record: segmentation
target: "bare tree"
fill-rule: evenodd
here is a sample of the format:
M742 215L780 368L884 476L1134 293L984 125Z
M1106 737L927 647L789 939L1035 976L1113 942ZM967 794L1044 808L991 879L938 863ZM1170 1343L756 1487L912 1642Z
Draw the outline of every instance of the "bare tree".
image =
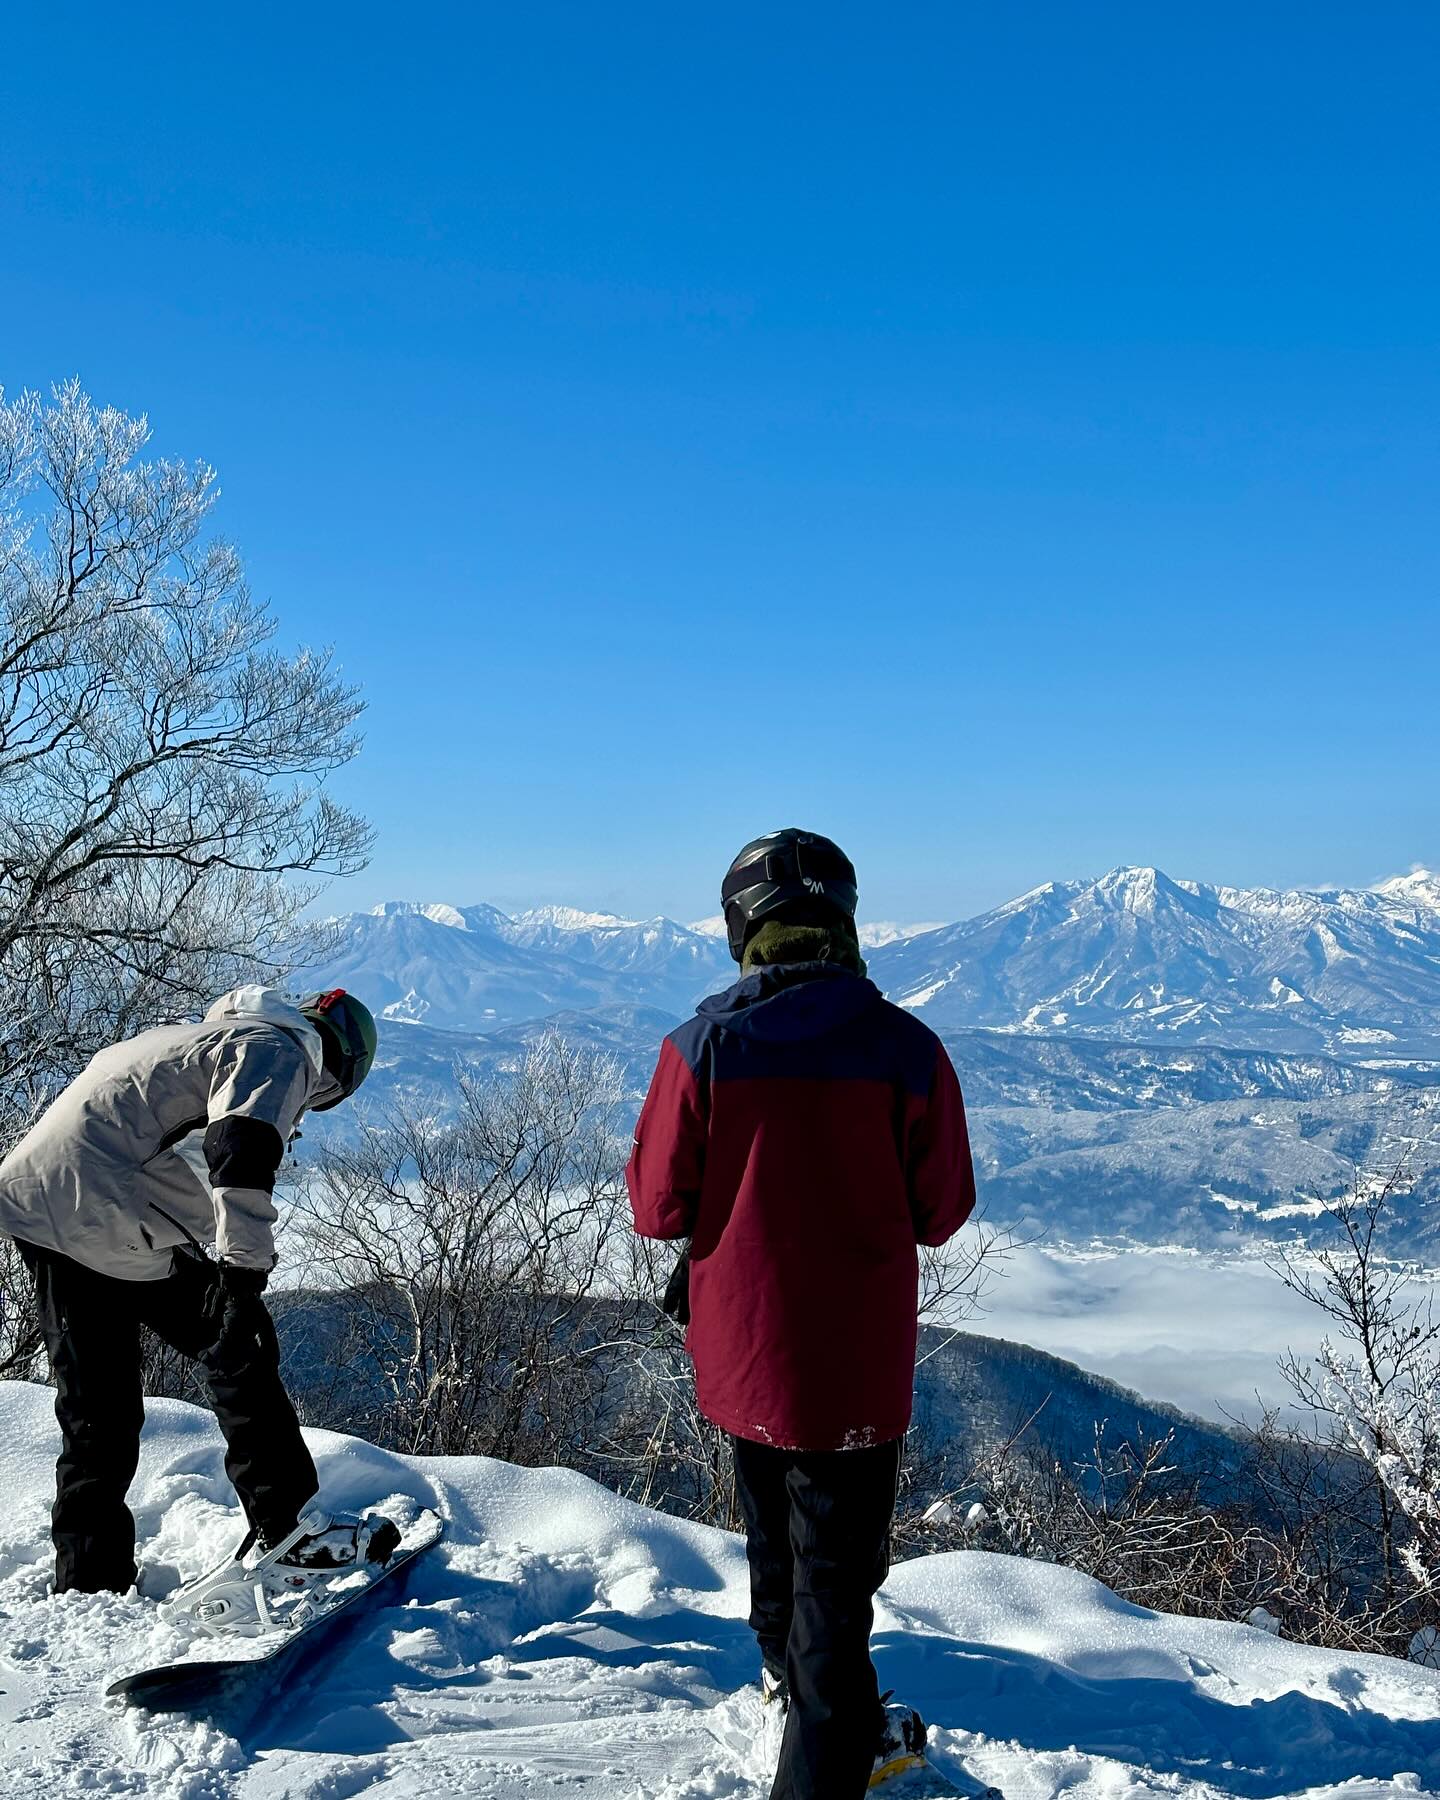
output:
M310 878L352 871L363 863L370 835L363 822L325 795L322 779L354 754L359 703L323 653L278 651L273 617L249 595L237 550L208 531L218 490L210 467L144 458L148 421L96 406L73 380L56 389L49 404L28 393L0 406L0 1108L0 1131L12 1133L47 1085L66 1075L100 1043L182 1011L246 973L278 971L292 956L298 921L314 892Z
M44 1373L44 1349L35 1305L33 1284L11 1241L0 1236L0 1379L40 1379Z
M288 1257L310 1287L332 1298L329 1365L347 1383L344 1396L308 1389L309 1404L331 1413L339 1401L348 1424L385 1444L414 1453L484 1453L522 1461L580 1461L604 1407L607 1386L634 1349L627 1317L628 1227L622 1178L627 1141L617 1128L621 1089L615 1064L548 1035L509 1078L478 1081L461 1073L458 1117L449 1124L412 1107L363 1126L354 1144L330 1147L303 1183L295 1205L298 1247Z
M324 778L355 754L359 702L322 653L279 651L272 616L250 596L237 550L208 531L219 490L210 467L146 458L147 420L97 405L71 380L44 402L30 392L0 403L0 1151L16 1138L46 1098L101 1045L188 1010L240 980L275 976L296 959L304 934L299 924L321 878L358 869L368 852L369 828L324 793ZM35 1365L35 1336L7 1244L0 1248L0 1368L24 1373Z
M1285 1574L1265 1603L1281 1619L1286 1636L1323 1647L1388 1654L1405 1653L1414 1629L1410 1597L1387 1599L1384 1522L1371 1469L1325 1421L1312 1415L1286 1419L1279 1408L1268 1408L1248 1432L1246 1465L1236 1491L1236 1501L1250 1517L1265 1521Z
M919 1316L922 1324L931 1323L944 1327L948 1333L921 1357L922 1362L945 1351L984 1307L984 1299L992 1281L1001 1271L1006 1260L1024 1241L1014 1228L990 1224L981 1208L970 1221L969 1227L939 1247L925 1247L920 1251Z
M1312 1254L1286 1252L1275 1265L1286 1285L1322 1313L1332 1328L1312 1362L1289 1354L1280 1365L1296 1401L1367 1473L1377 1521L1381 1588L1375 1629L1412 1631L1440 1619L1440 1323L1432 1294L1416 1285L1416 1271L1384 1254L1385 1227L1393 1200L1413 1185L1413 1173L1404 1165L1379 1178L1357 1172L1349 1193L1327 1208L1337 1228L1337 1243Z

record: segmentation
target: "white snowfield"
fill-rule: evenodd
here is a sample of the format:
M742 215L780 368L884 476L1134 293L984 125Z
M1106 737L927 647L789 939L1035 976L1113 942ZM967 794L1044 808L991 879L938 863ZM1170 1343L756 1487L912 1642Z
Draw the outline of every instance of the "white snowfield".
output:
M739 1539L649 1512L566 1470L529 1471L482 1459L403 1459L333 1433L310 1433L329 1500L348 1507L402 1494L441 1510L450 1521L448 1538L338 1627L322 1652L207 1718L105 1710L99 1691L116 1673L170 1656L177 1640L157 1619L156 1596L225 1555L239 1533L210 1416L178 1402L153 1402L134 1496L148 1597L48 1596L47 1518L56 1435L46 1388L0 1384L0 1796L150 1795L159 1800L430 1800L461 1795L493 1800L560 1794L595 1800L756 1800L767 1793L773 1734L759 1708ZM936 1764L998 1784L1009 1800L1111 1800L1147 1796L1386 1800L1440 1789L1440 1674L1397 1661L1301 1649L1255 1629L1148 1614L1074 1573L988 1554L953 1554L898 1565L880 1599L874 1643L882 1678L933 1720Z

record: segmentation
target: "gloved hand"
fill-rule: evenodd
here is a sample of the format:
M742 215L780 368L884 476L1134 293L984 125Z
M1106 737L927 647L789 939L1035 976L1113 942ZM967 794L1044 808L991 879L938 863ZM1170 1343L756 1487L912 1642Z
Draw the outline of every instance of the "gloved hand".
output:
M206 1311L217 1333L204 1359L217 1369L252 1361L258 1349L276 1355L278 1348L273 1321L261 1297L268 1280L267 1271L250 1269L221 1260Z
M689 1287L690 1261L690 1248L687 1243L680 1256L668 1281L662 1301L662 1310L681 1326L686 1327L690 1322Z

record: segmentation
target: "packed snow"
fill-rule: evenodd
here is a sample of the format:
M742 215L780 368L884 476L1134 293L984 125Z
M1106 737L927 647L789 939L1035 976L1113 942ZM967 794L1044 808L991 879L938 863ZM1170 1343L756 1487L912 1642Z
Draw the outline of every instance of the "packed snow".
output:
M157 1597L226 1554L239 1533L212 1420L181 1403L153 1401L135 1490L145 1597L48 1595L47 1512L56 1435L46 1388L5 1383L0 1398L5 1445L0 1573L0 1772L6 1796L148 1795L158 1800L420 1800L448 1794L507 1800L571 1791L598 1800L759 1800L767 1791L776 1731L758 1707L742 1545L736 1537L648 1512L565 1470L522 1470L484 1459L404 1459L330 1432L309 1433L330 1501L353 1506L404 1494L449 1518L447 1540L379 1590L280 1682L247 1674L213 1711L186 1715L106 1709L99 1692L117 1673L170 1655L175 1635L158 1620ZM968 1775L998 1784L1009 1800L1115 1800L1153 1796L1382 1800L1440 1790L1440 1672L1393 1660L1302 1649L1251 1625L1209 1623L1143 1612L1077 1573L993 1555L963 1552L897 1565L877 1607L875 1646L881 1677L934 1721L934 1761L964 1785Z

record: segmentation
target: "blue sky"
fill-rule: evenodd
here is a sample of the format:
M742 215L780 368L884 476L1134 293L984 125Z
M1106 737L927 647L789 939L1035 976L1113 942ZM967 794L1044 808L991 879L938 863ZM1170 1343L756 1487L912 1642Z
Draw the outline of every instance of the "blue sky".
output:
M1043 880L1135 861L1230 882L1364 882L1440 856L1436 706L1440 352L1440 134L1433 109L1440 17L1429 5L599 6L21 8L8 19L0 86L0 379L10 390L78 372L97 397L150 413L162 452L208 457L222 472L224 524L291 639L331 643L370 699L367 752L340 784L380 829L375 863L340 898L574 899L686 916L713 910L720 870L743 838L786 821L831 831L856 857L867 916L957 917Z

